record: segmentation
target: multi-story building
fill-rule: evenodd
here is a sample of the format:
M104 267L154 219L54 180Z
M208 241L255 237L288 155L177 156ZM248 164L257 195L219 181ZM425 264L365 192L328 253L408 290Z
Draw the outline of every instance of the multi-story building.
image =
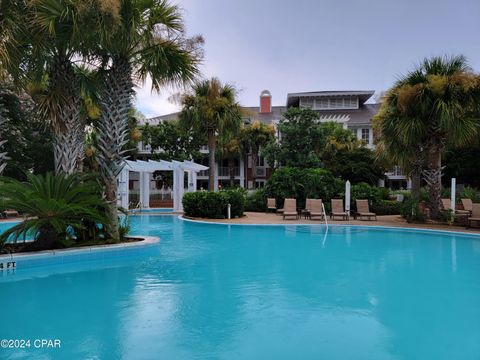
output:
M379 104L366 103L374 95L374 91L327 91L292 93L288 93L285 106L272 106L272 96L268 90L264 90L260 95L259 106L245 107L247 115L244 120L247 124L257 120L267 124L277 125L286 109L290 107L308 107L318 112L320 121L325 122L333 121L352 131L358 139L364 141L367 147L374 148L374 136L372 128L372 119L379 109ZM261 156L255 169L256 176L253 176L253 172L251 154L243 158L235 159L235 184L249 189L263 186L270 175L272 170ZM220 187L230 184L230 176L228 164L228 159L217 159L216 182ZM406 178L397 167L393 172L387 173L386 178L388 185L399 186L406 186ZM164 121L170 121L177 118L178 112L148 119L144 121L152 126ZM197 179L199 188L208 188L208 170L200 173ZM153 151L150 147L139 143L139 155L148 158ZM195 161L208 166L208 149L205 145L200 151L206 156L202 159L195 159ZM156 152L162 149L155 149Z

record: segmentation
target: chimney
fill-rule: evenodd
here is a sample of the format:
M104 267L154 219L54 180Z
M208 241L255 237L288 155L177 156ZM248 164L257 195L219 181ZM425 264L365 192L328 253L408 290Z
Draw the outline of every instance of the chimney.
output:
M267 90L265 90L261 92L260 99L260 113L271 113L271 93Z

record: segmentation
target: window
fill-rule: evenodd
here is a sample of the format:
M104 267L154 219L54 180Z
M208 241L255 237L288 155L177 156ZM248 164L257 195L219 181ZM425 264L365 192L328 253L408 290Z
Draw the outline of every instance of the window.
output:
M314 106L314 102L313 98L304 98L300 99L300 107L307 108L313 108Z
M368 145L370 142L370 129L366 128L368 129L362 129L362 135L361 139L367 143Z
M335 97L329 98L323 97L319 97L314 100L313 108L316 110L342 109L358 109L358 97ZM301 102L303 104L303 98Z

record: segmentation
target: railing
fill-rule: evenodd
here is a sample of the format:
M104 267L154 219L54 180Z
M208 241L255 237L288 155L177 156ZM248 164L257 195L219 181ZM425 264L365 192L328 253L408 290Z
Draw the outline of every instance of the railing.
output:
M329 227L328 226L327 215L324 204L322 202L322 207L325 223L326 227L326 231L323 239L322 246L323 247L325 247L326 242L327 238L328 232Z
M219 176L225 176L230 177L230 167L220 167L219 170ZM240 176L240 168L238 167L234 167L233 170L234 176Z
M384 173L388 176L404 176L405 174L404 175L403 171L400 166L395 166L392 171Z
M209 175L209 170L201 170L200 172L199 170L198 176L201 177L208 177Z

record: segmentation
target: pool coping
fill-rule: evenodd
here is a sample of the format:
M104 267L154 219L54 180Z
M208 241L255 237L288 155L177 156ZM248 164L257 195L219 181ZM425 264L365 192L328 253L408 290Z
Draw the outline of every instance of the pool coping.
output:
M380 225L368 225L346 224L328 224L328 227L341 227L358 228L380 230L399 230L407 232L412 231L453 235L470 236L480 238L480 233L475 233L460 231L446 230L432 229L413 227L390 226ZM178 218L183 221L195 223L230 226L263 226L267 227L284 226L284 227L293 226L320 227L327 227L326 223L314 223L310 224L300 223L283 224L247 223L231 223L212 221L198 220L194 218L185 217L184 215L179 215Z
M16 260L28 260L49 258L80 255L85 254L100 253L115 250L135 249L154 245L160 243L160 237L146 236L130 236L128 238L143 239L139 241L110 244L90 246L75 248L71 248L50 250L34 251L26 253L13 253L0 255L0 262Z

